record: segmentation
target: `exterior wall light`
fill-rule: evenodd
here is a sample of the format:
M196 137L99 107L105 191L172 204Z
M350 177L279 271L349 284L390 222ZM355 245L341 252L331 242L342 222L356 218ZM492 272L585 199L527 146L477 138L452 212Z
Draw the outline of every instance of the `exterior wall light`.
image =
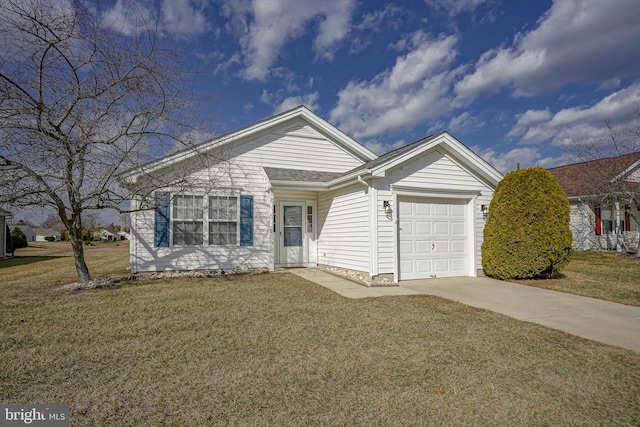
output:
M481 206L481 211L483 215L483 219L486 220L488 215L489 206L484 204L482 205Z
M386 214L390 214L391 212L391 205L389 201L388 200L384 200L386 201L383 201L383 209Z

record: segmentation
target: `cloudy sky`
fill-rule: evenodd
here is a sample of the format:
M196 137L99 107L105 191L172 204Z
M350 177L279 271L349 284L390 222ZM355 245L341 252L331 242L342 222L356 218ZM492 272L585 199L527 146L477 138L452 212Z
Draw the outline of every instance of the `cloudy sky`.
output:
M406 0L394 2L343 0L183 0L135 1L136 7L161 12L163 29L185 42L184 58L198 67L197 89L214 93L215 99L207 113L216 133L225 133L303 103L379 154L445 129L504 172L514 169L516 164L550 166L564 162L563 149L603 130L606 121L616 124L629 120L640 103L640 0L540 0L522 1L500 0ZM104 20L122 31L135 31L135 24L129 21L131 0L119 0L103 8Z

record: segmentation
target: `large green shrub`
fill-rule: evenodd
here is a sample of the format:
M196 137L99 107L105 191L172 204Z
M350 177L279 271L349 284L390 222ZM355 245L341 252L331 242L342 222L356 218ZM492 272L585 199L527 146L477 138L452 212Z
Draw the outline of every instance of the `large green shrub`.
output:
M559 271L567 265L572 253L572 235L569 225L569 202L560 185L546 169L538 167L509 172L498 185L491 202L484 232L484 241L482 245L482 263L485 274L501 279L534 278L548 277Z

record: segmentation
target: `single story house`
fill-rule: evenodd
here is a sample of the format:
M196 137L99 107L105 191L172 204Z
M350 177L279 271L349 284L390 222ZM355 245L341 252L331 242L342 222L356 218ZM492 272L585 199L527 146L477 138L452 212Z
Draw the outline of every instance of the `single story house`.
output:
M27 242L35 242L36 240L36 232L30 226L26 225L16 225L10 227L12 231L14 228L18 228L24 235Z
M132 201L130 255L132 272L175 270L246 268L274 269L297 266L324 266L362 273L373 282L454 276L475 276L481 272L481 249L486 210L502 174L447 132L441 132L379 156L302 105L292 109L186 150L175 153L120 175L120 183L139 195Z
M640 195L640 151L618 156L567 165L549 169L549 170L565 191L570 203L570 214L574 250L602 250L633 251L637 250L640 237L640 227L638 221L638 205L634 202Z
M116 233L116 240L130 240L130 234L126 232L121 230Z
M47 238L53 238L52 242L53 241L57 242L61 241L61 232L52 228L33 228L33 230L36 234L35 242L43 242L47 241Z
M4 258L8 255L6 251L7 244L7 240L9 237L7 233L7 218L12 216L10 212L7 211L0 208L0 242L1 246L0 251L0 258Z
M120 238L114 233L106 229L102 229L93 233L93 236L94 240L105 241L109 241L120 240Z

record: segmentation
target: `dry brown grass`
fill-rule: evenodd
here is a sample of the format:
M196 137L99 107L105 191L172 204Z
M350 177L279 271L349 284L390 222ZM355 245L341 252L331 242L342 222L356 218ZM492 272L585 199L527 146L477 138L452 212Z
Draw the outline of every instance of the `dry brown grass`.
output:
M72 425L509 425L638 425L640 421L640 354L578 338L560 332L433 297L407 297L349 300L291 274L273 274L227 278L132 282L113 288L69 293L4 306L0 324L0 401L10 403L38 402L71 404Z
M591 297L640 307L640 259L633 256L625 256L621 254L602 252L576 252L571 261L559 277L551 279L535 280L516 280L516 282L532 286Z
M73 253L69 242L37 242L26 248L18 249L15 254L16 258L0 260L0 304L10 304L25 301L32 301L55 296L59 287L77 281L77 274L74 266ZM85 257L91 273L95 277L102 277L127 274L129 246L127 241L121 242L97 243L93 246L85 246Z
M127 282L112 288L61 293L54 289L74 278L71 258L63 257L0 269L0 401L7 403L70 403L72 425L120 426L125 425L491 425L640 425L640 354L429 296L350 300L290 274ZM90 264L105 275L122 273L127 262L126 248L104 246L89 252ZM37 274L35 285L28 274Z

